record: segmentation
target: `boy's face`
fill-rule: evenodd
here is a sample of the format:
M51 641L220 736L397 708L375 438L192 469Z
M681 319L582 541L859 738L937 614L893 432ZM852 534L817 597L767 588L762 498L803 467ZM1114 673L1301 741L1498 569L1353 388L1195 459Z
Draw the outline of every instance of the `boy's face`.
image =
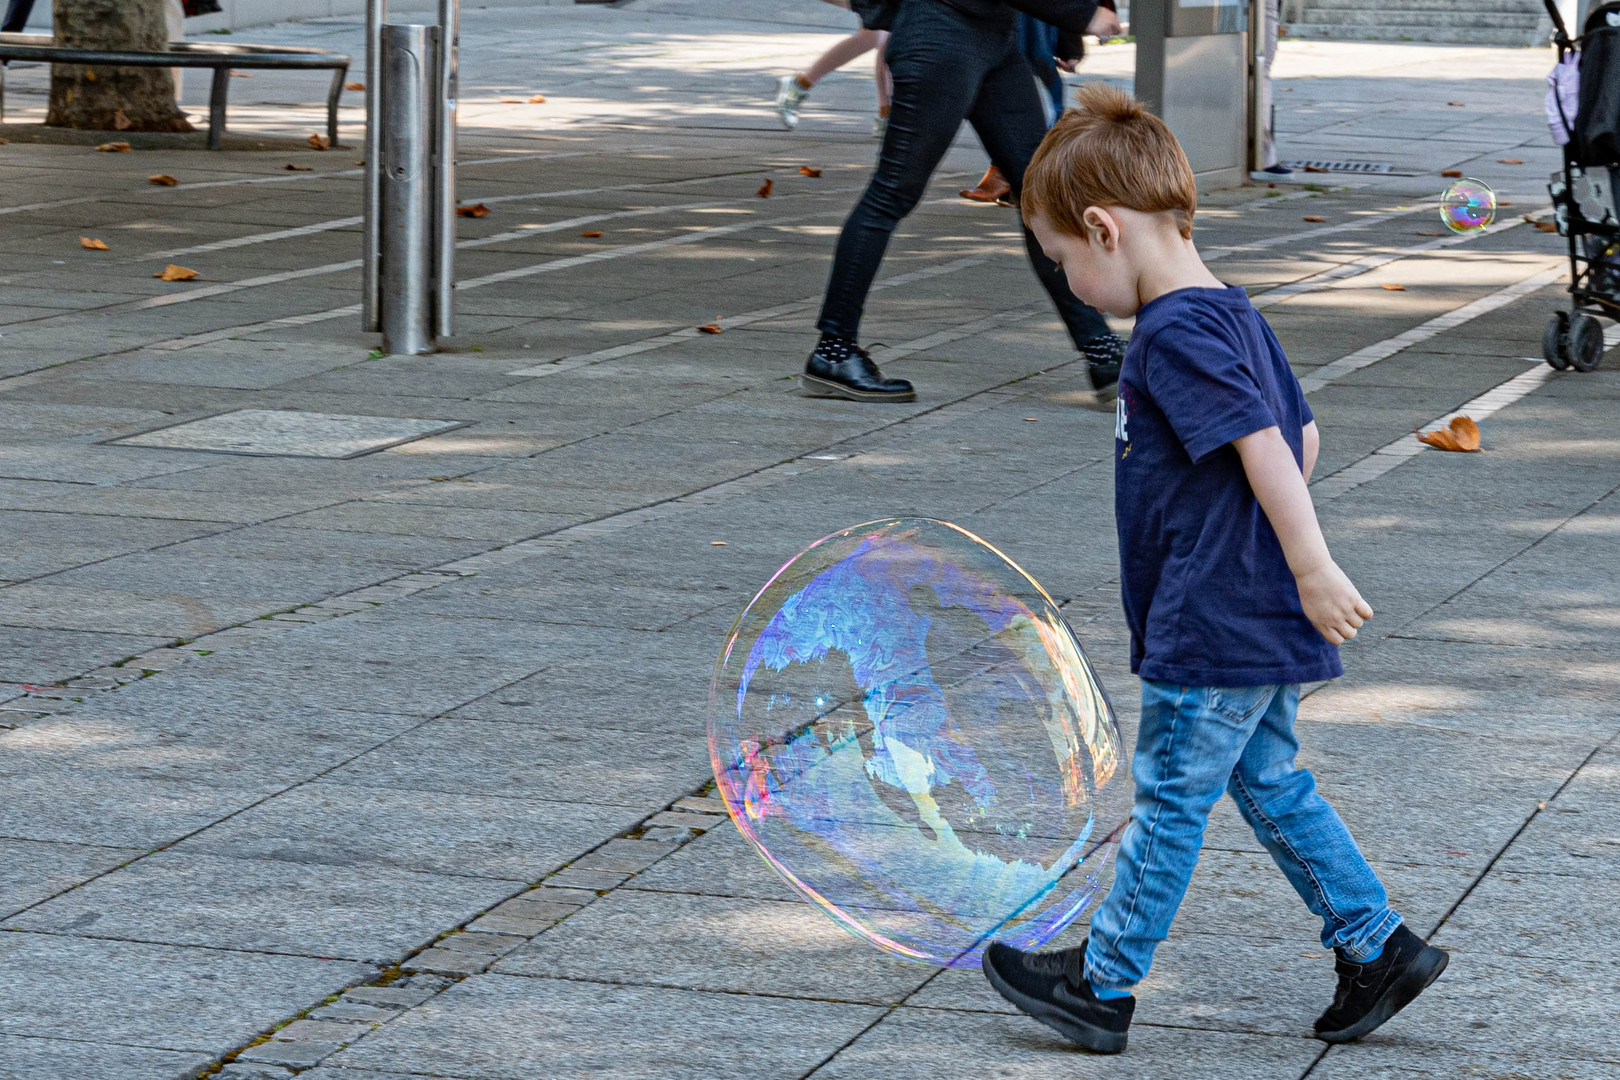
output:
M1118 317L1133 317L1140 306L1137 290L1137 275L1121 249L1118 222L1106 209L1093 207L1087 209L1083 220L1090 235L1085 237L1057 230L1040 214L1033 215L1028 223L1043 252L1061 268L1071 291L1078 299L1099 310Z

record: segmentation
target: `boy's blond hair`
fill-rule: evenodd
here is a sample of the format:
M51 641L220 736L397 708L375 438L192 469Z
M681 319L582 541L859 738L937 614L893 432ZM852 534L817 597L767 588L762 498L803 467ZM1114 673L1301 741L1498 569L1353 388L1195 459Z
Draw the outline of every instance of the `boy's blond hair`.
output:
M1077 107L1064 111L1037 149L1025 173L1021 204L1026 220L1040 214L1053 228L1070 235L1087 236L1081 217L1088 206L1116 206L1147 213L1173 212L1182 238L1191 239L1197 196L1194 177L1183 149L1163 121L1130 96L1106 83L1090 83L1077 90Z

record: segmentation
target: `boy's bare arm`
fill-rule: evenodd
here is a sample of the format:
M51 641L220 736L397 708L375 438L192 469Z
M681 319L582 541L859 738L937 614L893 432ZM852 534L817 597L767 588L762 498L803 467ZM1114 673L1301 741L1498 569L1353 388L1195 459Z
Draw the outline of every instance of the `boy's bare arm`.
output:
M1304 476L1278 427L1272 426L1233 441L1241 458L1248 481L1280 541L1286 559L1296 581L1304 612L1325 639L1336 645L1355 637L1357 630L1374 612L1332 559L1318 524ZM1314 436L1314 423L1306 429ZM1306 464L1314 465L1311 454Z
M1302 430L1303 454L1302 474L1305 481L1309 483L1319 456L1320 438L1317 426L1314 420L1304 426Z

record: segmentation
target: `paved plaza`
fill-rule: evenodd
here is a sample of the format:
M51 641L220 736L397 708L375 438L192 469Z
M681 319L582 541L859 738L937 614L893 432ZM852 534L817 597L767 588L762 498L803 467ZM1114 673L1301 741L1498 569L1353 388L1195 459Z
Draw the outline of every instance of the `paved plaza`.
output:
M1417 931L1453 952L1450 971L1408 1010L1362 1043L1329 1049L1309 1035L1334 986L1313 922L1228 802L1218 810L1190 895L1146 985L1124 1057L1087 1057L1005 1005L975 972L939 972L882 956L801 901L748 850L707 788L706 687L722 634L756 587L804 544L841 526L898 513L947 518L989 538L1058 597L1131 731L1135 714L1112 523L1112 428L1025 261L1012 210L961 201L985 159L966 131L885 262L864 333L885 370L918 383L916 404L872 406L795 395L834 238L873 164L871 68L861 61L815 90L798 132L781 131L768 107L774 78L804 65L847 26L848 14L810 0L635 0L610 6L465 6L460 196L491 213L460 221L458 335L437 356L377 358L359 326L360 92L345 95L345 148L313 152L325 76L264 72L233 82L232 128L266 150L106 152L23 141L44 110L45 69L9 70L0 189L0 1080L175 1080L202 1075L319 1080L780 1080L1620 1078L1620 985L1613 900L1620 888L1620 437L1620 355L1595 374L1557 373L1538 361L1543 321L1563 300L1563 240L1533 228L1556 157L1540 114L1549 50L1285 41L1276 72L1283 157L1388 162L1390 173L1207 193L1198 218L1200 250L1264 309L1308 390L1324 438L1314 491L1329 543L1378 616L1344 654L1346 678L1311 692L1300 709L1304 753ZM1478 236L1443 233L1434 202L1451 168L1488 180L1504 200L1498 223ZM353 19L274 27L237 38L362 51ZM1462 411L1481 422L1483 453L1429 451L1411 433ZM1130 85L1132 46L1096 48L1079 75ZM186 104L205 112L206 78L190 78ZM170 262L199 272L179 284L154 278Z

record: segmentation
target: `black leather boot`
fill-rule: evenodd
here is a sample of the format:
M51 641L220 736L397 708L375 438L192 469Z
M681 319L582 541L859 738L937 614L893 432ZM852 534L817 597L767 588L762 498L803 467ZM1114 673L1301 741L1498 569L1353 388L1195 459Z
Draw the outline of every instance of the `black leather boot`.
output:
M856 401L887 402L910 402L915 400L915 390L909 381L884 377L869 355L852 340L824 333L820 341L808 359L801 380L801 393L807 396L840 398Z

